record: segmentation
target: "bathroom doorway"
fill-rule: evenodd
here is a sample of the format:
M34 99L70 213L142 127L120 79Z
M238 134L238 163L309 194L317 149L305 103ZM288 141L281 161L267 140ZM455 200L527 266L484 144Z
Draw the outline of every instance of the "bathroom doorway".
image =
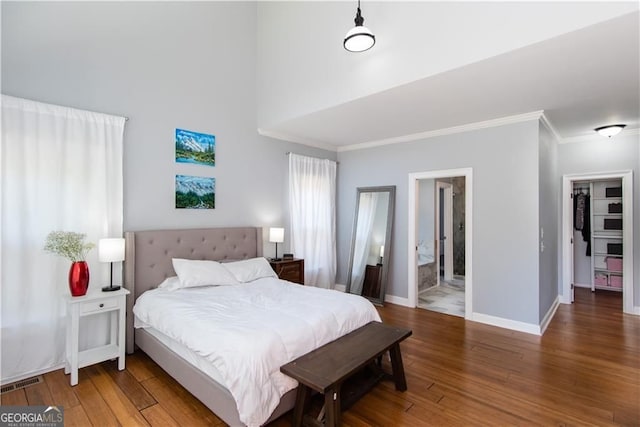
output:
M430 310L463 317L469 317L471 313L471 288L470 265L471 247L469 226L471 215L471 169L461 169L410 174L409 227L409 239L410 249L416 257L409 257L409 301L413 306Z

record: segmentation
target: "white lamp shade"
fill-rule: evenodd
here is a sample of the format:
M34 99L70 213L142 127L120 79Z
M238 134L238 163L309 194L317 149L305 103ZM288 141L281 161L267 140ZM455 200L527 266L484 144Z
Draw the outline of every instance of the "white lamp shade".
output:
M381 245L380 248L380 255L378 256L383 257L384 257L384 245Z
M356 26L349 30L345 37L344 42L344 48L349 51L354 52L360 52L365 51L371 48L375 43L375 37L372 33L367 27L361 26Z
M106 238L99 240L98 250L99 254L99 262L117 262L125 260L125 238Z
M284 228L272 227L271 227L269 231L269 241L272 243L280 243L284 242Z

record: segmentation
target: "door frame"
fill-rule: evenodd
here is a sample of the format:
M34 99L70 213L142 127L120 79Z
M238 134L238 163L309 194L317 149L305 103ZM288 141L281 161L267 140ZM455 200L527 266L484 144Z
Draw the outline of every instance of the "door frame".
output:
M440 178L465 177L465 319L472 319L473 309L473 295L472 252L473 244L472 240L473 184L473 168L461 168L411 173L408 176L408 259L407 265L408 271L408 302L410 307L416 307L418 300L417 271L417 255L418 201L419 197L418 190L418 181L424 179L432 179L436 180Z
M623 262L623 313L640 315L640 307L634 307L634 292L633 281L634 267L633 228L633 174L631 170L620 171L585 174L568 174L562 176L562 231L561 236L562 244L562 274L561 278L562 288L562 294L560 302L567 304L571 303L573 271L574 267L573 256L573 246L571 242L573 235L573 203L571 197L574 182L583 181L614 179L622 179L623 205L623 258L627 262Z
M441 247L440 231L441 225L444 229L444 234L446 242L444 248L444 280L451 280L453 276L453 185L448 182L436 180L435 209L434 215L435 221L435 227L436 245L434 245L435 257L437 261L437 285L440 285L440 258L442 246ZM440 205L443 204L443 217L444 219L443 224L440 224ZM440 190L443 190L443 198L440 197Z

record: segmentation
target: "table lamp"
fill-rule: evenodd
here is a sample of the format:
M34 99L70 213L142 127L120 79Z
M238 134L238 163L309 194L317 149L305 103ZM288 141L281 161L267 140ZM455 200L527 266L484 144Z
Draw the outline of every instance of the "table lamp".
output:
M98 250L99 254L99 262L110 262L110 285L102 288L102 292L109 292L119 290L122 286L113 286L113 263L123 261L125 258L125 238L105 238L99 240Z
M284 228L272 227L271 226L269 233L269 241L276 244L275 247L275 258L271 259L274 261L279 261L280 259L279 257L278 259L277 251L278 243L282 243L284 240Z

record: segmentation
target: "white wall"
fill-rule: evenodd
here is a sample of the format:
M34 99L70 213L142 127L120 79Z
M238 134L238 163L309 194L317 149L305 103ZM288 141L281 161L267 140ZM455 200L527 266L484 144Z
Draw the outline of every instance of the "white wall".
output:
M256 130L256 2L2 2L2 91L6 94L72 107L128 116L124 144L124 225L126 230L175 227L244 226L285 226L287 218L286 202L287 151L335 159L337 154L258 136ZM212 168L174 163L174 133L175 127L216 134L216 166ZM216 177L216 210L175 210L174 205L174 180L177 173ZM267 244L265 250L270 254L274 246Z
M345 51L342 47L343 36L354 24L356 2L289 2L265 1L258 4L258 95L258 127L267 128L284 121L453 69L637 10L637 2L408 2L394 1L361 3L366 25L375 33L377 42L372 50L356 54Z
M538 121L532 120L526 122L433 138L427 140L339 153L338 196L338 283L345 283L349 254L349 239L355 206L355 188L362 186L397 185L396 210L387 293L402 298L407 298L408 180L409 173L472 167L473 171L473 312L537 325L539 321L538 302L539 295L538 264L538 162L534 159L538 159Z
M634 212L633 216L634 234L633 240L634 244L634 306L640 306L640 258L639 254L640 248L640 148L640 138L639 134L631 135L623 133L610 139L603 138L586 142L579 142L567 144L559 144L558 149L558 171L560 176L571 174L595 174L601 172L607 172L633 170L633 176Z

